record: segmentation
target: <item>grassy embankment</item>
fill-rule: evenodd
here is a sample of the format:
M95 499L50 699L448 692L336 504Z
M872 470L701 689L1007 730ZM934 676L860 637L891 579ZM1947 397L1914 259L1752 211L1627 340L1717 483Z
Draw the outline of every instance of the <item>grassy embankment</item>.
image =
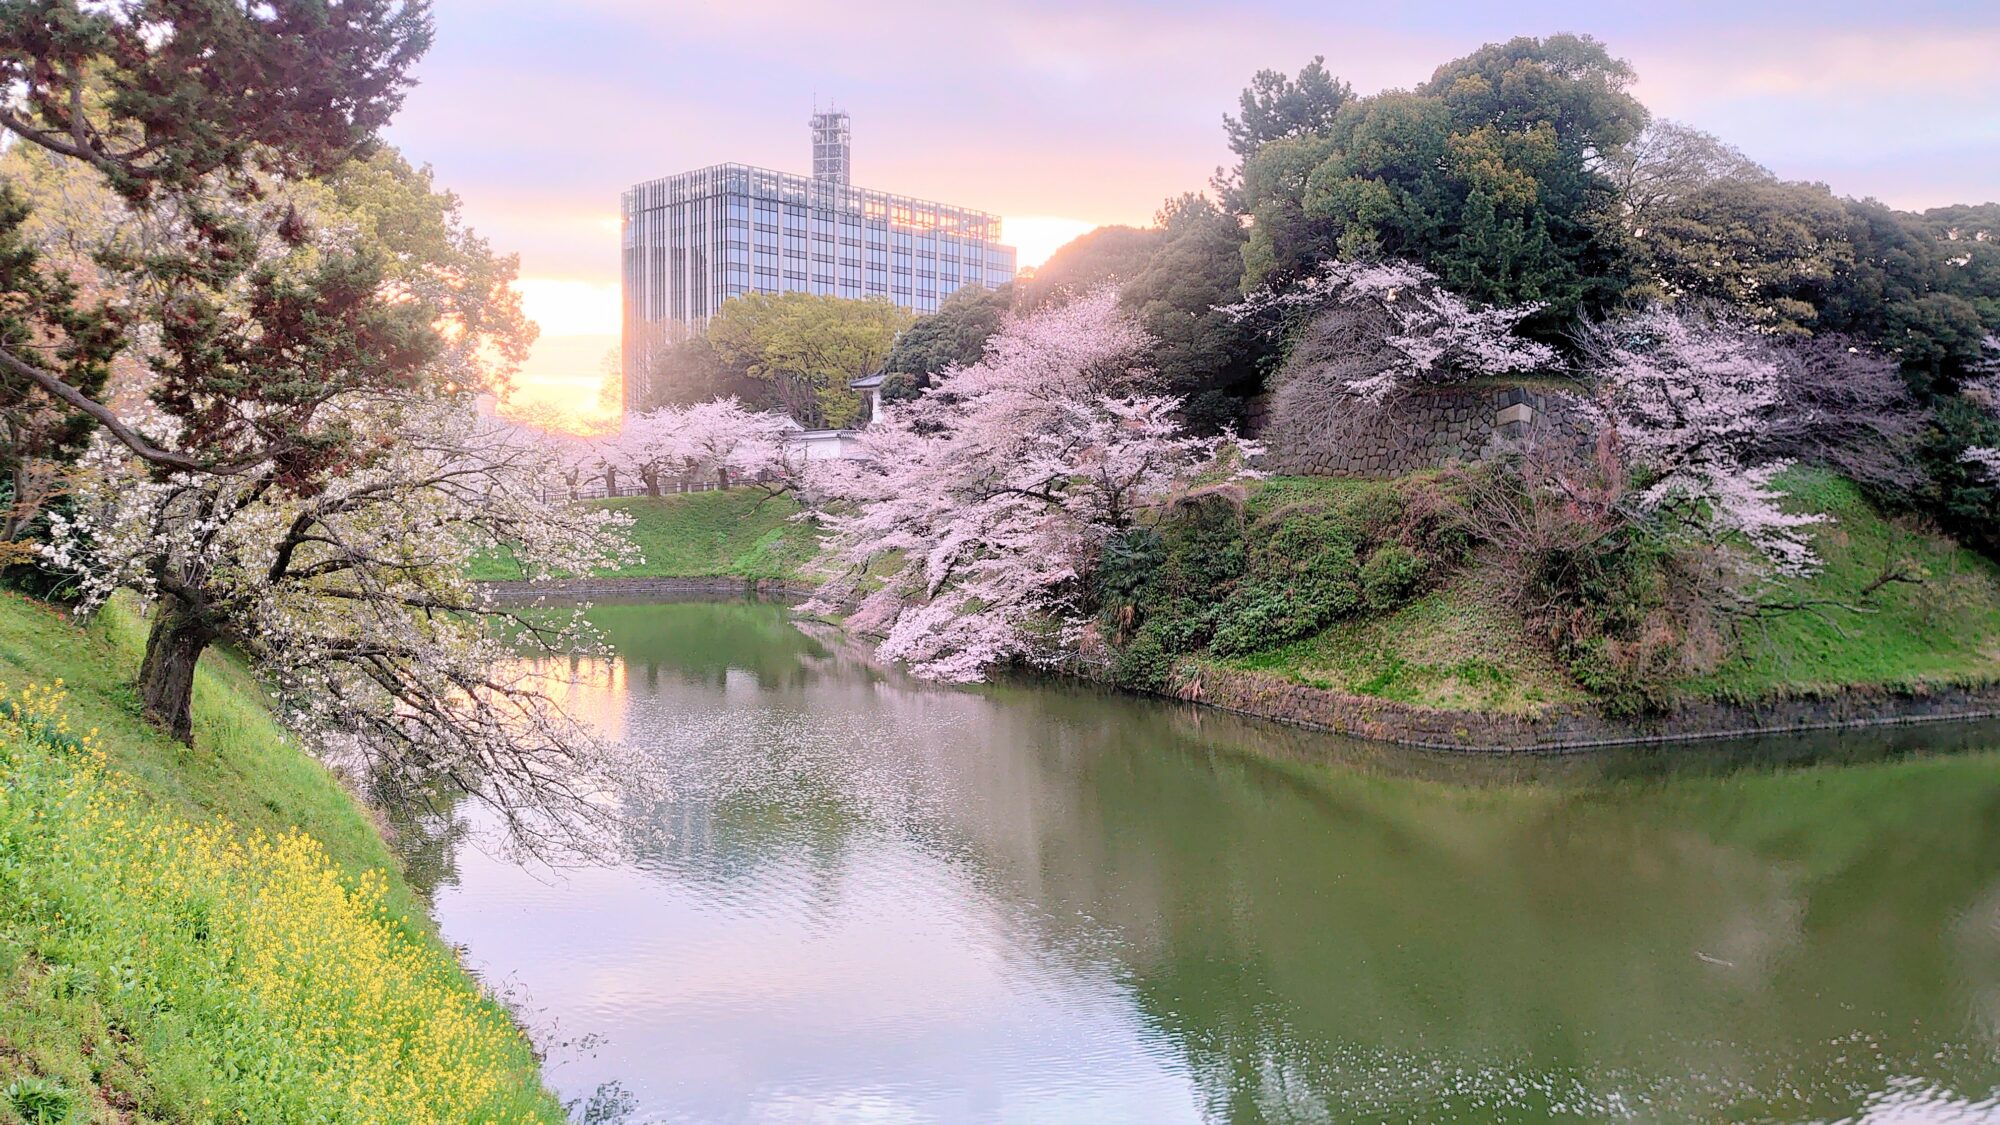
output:
M500 1005L485 997L438 938L365 810L281 729L244 667L219 652L205 659L196 688L196 746L186 749L140 722L131 685L143 624L116 603L86 629L20 596L0 593L0 1077L0 1122L557 1121L562 1113L540 1084L531 1048Z
M637 565L606 572L599 577L738 577L748 579L799 579L818 548L816 533L810 525L792 519L799 507L788 495L769 497L754 489L740 488L657 497L630 497L590 502L630 514L635 521L630 533L645 560ZM522 571L510 557L490 556L475 563L470 577L486 581L519 579Z
M1979 685L2000 681L2000 568L1943 538L1905 527L1875 511L1851 484L1824 472L1794 471L1784 481L1798 508L1831 517L1812 533L1826 566L1797 591L1802 600L1848 601L1893 558L1911 558L1928 574L1924 585L1895 584L1877 593L1862 612L1837 607L1788 614L1746 631L1739 649L1719 671L1685 687L1691 696L1748 700L1806 696L1849 688L1903 689ZM1557 662L1531 640L1524 624L1474 566L1389 614L1346 619L1309 638L1219 664L1264 671L1320 688L1428 707L1522 713L1588 698ZM1370 487L1350 482L1275 480L1252 500L1269 506L1287 494Z
M1738 653L1716 674L1686 686L1690 695L1744 700L1815 694L1852 687L1911 688L1981 684L2000 680L2000 568L1940 537L1908 529L1874 510L1852 485L1823 472L1795 471L1786 480L1800 508L1832 517L1813 533L1826 566L1797 592L1802 599L1849 600L1893 556L1914 559L1929 576L1924 586L1893 584L1871 599L1866 613L1837 608L1786 615L1746 632ZM1314 687L1428 707L1521 714L1591 698L1529 633L1527 626L1480 567L1470 565L1391 612L1355 614L1301 640L1236 658L1202 657L1215 665L1263 671ZM599 501L634 515L633 535L646 562L612 576L801 578L816 546L814 529L791 518L798 510L791 499L744 490ZM1321 478L1275 478L1252 488L1246 515L1253 520L1299 502L1358 496L1382 483ZM473 575L486 580L519 577L510 559L483 560Z

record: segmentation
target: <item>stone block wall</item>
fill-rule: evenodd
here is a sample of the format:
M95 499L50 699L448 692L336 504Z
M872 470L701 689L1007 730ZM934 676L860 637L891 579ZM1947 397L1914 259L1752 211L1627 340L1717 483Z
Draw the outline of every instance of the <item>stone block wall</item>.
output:
M1306 436L1270 433L1268 406L1252 404L1253 432L1262 431L1272 444L1268 457L1272 468L1287 474L1385 478L1457 463L1481 462L1526 444L1587 450L1596 438L1588 401L1578 392L1526 387L1438 388L1417 392L1377 408L1361 407L1336 430Z

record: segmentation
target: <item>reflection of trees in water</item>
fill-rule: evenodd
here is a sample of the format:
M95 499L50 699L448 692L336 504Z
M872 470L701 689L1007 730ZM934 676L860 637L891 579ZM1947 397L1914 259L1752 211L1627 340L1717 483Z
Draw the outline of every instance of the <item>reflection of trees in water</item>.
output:
M1533 764L1573 775L1569 784L1467 788L1406 779L1423 771L1401 761L1365 770L1300 768L1297 754L1270 758L1271 741L1303 747L1309 738L1277 731L1246 755L1241 724L1181 721L1158 709L1098 725L1054 724L1101 751L1036 757L1067 764L1075 822L1040 827L1049 848L1034 870L1055 918L1082 909L1132 939L1135 993L1157 1027L1182 1044L1197 1073L1229 1083L1208 1093L1217 1107L1300 1097L1301 1083L1354 1113L1374 1095L1422 1090L1429 1070L1437 1090L1527 1082L1517 1096L1546 1108L1602 1084L1706 1114L1733 1089L1768 1092L1798 1082L1820 1113L1849 1109L1847 1080L1879 1088L1878 1066L1913 1066L1961 1090L1983 1090L1997 1075L1991 1057L1930 1060L1939 1042L1958 1035L1968 965L1989 981L2000 966L1990 931L1983 961L1953 947L1954 921L2000 874L2000 774L1992 755L1885 766L1774 772L1762 763L1801 758L1798 744L1715 748L1703 772L1732 759L1758 768L1721 776L1667 777L1653 761ZM1866 762L1910 752L1922 739L1873 736L1826 745L1833 760ZM1034 693L1019 703L1061 713L1063 693ZM1873 1029L1870 1045L1828 1045L1861 1023ZM1941 727L1931 744L1996 744ZM1453 1063L1476 1069L1500 1061L1503 1073L1468 1078ZM1079 854L1075 837L1095 833L1102 843Z
M1466 1097L1507 1086L1524 1113L1624 1094L1687 1114L1756 1109L1764 1093L1799 1086L1801 1112L1844 1112L1852 1089L1880 1088L1883 1068L1914 1067L1955 1089L1978 1089L1997 1072L1985 1055L1928 1058L1958 1027L1969 965L1990 980L2000 959L1968 957L1956 920L2000 875L2000 774L1991 755L1899 763L1910 754L1994 746L1989 730L1896 731L1818 740L1820 766L1808 742L1772 740L1701 748L1691 769L1656 751L1539 761L1428 757L1074 690L990 688L974 726L950 739L883 740L879 751L922 762L941 828L1012 896L1032 902L1040 942L1058 957L1095 957L1108 926L1143 1011L1188 1057L1214 1106L1365 1105L1371 1096ZM1833 1045L1860 1022L1871 1043Z
M419 791L385 786L379 778L371 777L365 788L368 802L385 822L392 851L402 864L407 882L425 904L435 903L438 889L458 882L457 855L466 841L468 826L457 810L463 795L440 784Z
M920 847L1003 904L1051 960L1094 974L1112 954L1146 1022L1187 1060L1213 1118L1407 1116L1502 1095L1526 1117L1623 1093L1652 1116L1840 1115L1896 1066L1962 1091L1993 1084L1992 1031L1960 1027L1968 1002L2000 1013L2000 930L1962 921L2000 907L2000 758L1932 755L2000 746L1994 727L1944 726L1540 758L1424 754L1066 686L1008 683L968 692L921 687L874 667L836 635L814 639L793 629L778 606L600 608L630 675L622 722L670 773L668 786L625 794L626 849L638 864L730 895L753 894L774 871L832 897L861 842Z
M796 689L809 683L815 673L813 660L826 655L822 645L792 626L789 609L782 603L739 600L724 602L693 601L595 605L587 616L613 646L634 684L650 691L659 688L662 675L718 687L747 675L766 689Z
M630 737L669 773L667 784L621 794L625 848L633 864L695 883L751 884L777 867L796 868L791 878L834 884L858 839L890 839L924 848L939 844L936 808L942 797L920 763L903 754L910 731L975 726L970 714L987 706L971 693L917 689L875 668L851 667L852 657L823 649L809 659L814 669L807 679L772 690L762 685L722 688L676 681L629 703Z

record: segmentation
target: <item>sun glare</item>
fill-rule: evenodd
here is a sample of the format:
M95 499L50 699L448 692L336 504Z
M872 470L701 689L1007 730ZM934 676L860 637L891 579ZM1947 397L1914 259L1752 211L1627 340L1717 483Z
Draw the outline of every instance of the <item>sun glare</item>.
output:
M528 317L540 326L540 337L515 377L513 392L502 406L503 414L548 423L554 410L574 421L571 428L599 427L616 413L603 391L620 332L620 300L618 283L563 277L522 277L514 283ZM1017 248L1020 267L1038 267L1061 246L1099 224L1060 216L1003 217L1003 240Z
M1021 267L1038 267L1061 246L1100 225L1088 221L1052 216L1007 216L1002 218L1002 240L1017 249L1017 264Z
M618 334L620 298L618 283L565 278L521 277L513 286L520 295L525 313L539 325L543 336L612 335Z

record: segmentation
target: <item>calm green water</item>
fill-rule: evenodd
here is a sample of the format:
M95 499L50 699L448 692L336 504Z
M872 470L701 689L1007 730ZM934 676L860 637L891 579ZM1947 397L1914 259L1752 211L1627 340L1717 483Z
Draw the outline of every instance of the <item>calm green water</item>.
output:
M498 859L454 836L432 839L443 932L561 1039L549 1076L569 1098L617 1081L636 1121L1946 1121L2000 1120L2000 729L1959 727L1557 760L1467 760L1394 751L1171 706L1040 684L942 690L884 671L836 636L808 637L774 604L683 602L595 610L622 655L584 688L584 708L651 763L625 802L625 834L592 866L555 871Z

